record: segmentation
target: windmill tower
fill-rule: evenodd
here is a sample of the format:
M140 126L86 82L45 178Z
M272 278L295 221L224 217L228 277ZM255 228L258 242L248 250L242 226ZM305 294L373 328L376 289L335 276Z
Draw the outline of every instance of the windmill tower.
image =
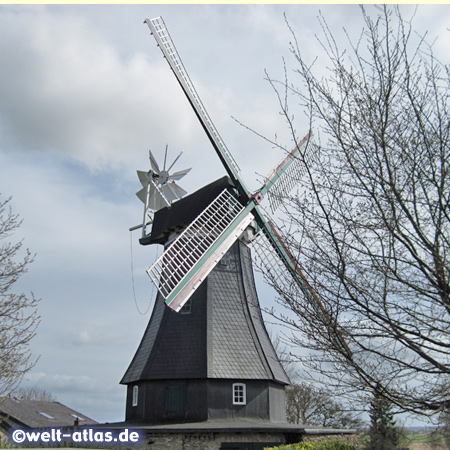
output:
M126 420L148 423L165 423L196 422L214 419L249 418L279 422L285 420L284 388L289 380L278 360L264 326L254 283L247 232L238 238L188 300L175 311L166 305L162 294L158 293L149 323L136 354L121 382L127 386ZM199 213L221 193L235 189L228 177L224 177L190 195L155 213L151 234L140 241L151 244L160 243L171 249L175 242L170 243L171 236L194 222ZM173 276L171 268L168 278Z
M238 166L212 123L183 65L162 18L145 20L167 60L225 168L228 175L183 198L184 191L173 183L188 171L177 172L171 176L165 168L161 171L151 154L151 171L138 173L144 189L137 194L144 202L145 207L141 245L162 244L165 248L163 254L147 271L158 290L155 306L138 350L120 383L127 385L126 421L141 423L162 424L205 421L213 419L256 419L271 422L285 422L285 406L284 389L289 380L277 357L264 325L254 283L250 246L260 253L267 270L284 280L287 288L297 290L326 315L317 297L309 287L296 262L281 240L273 224L267 221L258 206L264 196L268 194L273 210L277 207L280 194L288 191L301 171L299 156L305 157L311 137L311 132L286 156L267 178L258 193L249 192L240 177ZM145 228L151 225L150 234Z

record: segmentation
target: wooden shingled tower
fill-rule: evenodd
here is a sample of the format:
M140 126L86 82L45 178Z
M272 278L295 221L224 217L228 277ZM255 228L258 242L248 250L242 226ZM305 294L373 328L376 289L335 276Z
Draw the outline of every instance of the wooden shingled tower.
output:
M121 382L127 386L126 421L147 424L191 423L211 420L248 419L272 422L285 422L285 388L289 380L277 357L264 325L255 287L250 247L258 253L267 270L288 288L297 290L323 314L325 323L328 318L319 300L307 283L296 262L281 240L274 225L264 218L259 205L264 196L268 195L272 211L278 206L280 200L295 184L302 171L302 161L309 157L311 133L307 134L271 173L257 193L249 192L240 177L237 165L209 117L183 65L163 20L160 16L146 22L188 99L227 172L226 176L188 196L176 183L188 170L169 174L173 164L166 170L166 160L162 171L150 153L151 171L137 173L144 188L136 194L145 203L140 244L163 244L164 252L148 270L148 274L159 290L150 320L138 349Z
M121 382L127 386L126 420L149 423L192 422L212 419L253 418L279 422L285 420L284 386L290 382L276 356L264 326L255 287L249 247L244 235L236 241L180 310L176 312L167 306L161 293L158 293L150 320L139 347ZM221 191L231 187L227 176L176 202L170 208L165 208L156 212L152 229L157 234L150 239L151 243L167 244L167 240L174 230L182 229L185 223L194 219L198 211Z

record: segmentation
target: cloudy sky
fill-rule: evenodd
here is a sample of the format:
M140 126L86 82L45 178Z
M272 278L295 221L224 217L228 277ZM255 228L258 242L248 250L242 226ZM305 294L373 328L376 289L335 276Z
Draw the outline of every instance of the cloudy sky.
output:
M175 169L194 168L179 184L190 193L225 174L143 19L163 16L185 65L213 121L240 166L249 188L255 190L262 175L267 174L283 154L236 122L233 118L270 138L290 145L274 92L265 78L265 70L274 77L283 78L283 56L295 83L294 64L289 52L290 33L285 23L284 12L295 30L305 57L312 61L319 54L318 64L326 65L314 35L321 32L317 17L320 10L341 38L343 25L352 33L361 29L359 6L267 5L172 5L38 6L0 5L0 192L3 199L12 195L12 207L25 221L16 236L38 256L17 289L34 292L39 299L42 321L30 349L40 359L24 381L22 386L39 386L54 394L58 400L98 421L123 421L126 389L118 384L136 350L150 316L154 291L145 272L161 249L138 246L139 232L130 233L128 228L141 222L142 206L134 194L140 188L135 169L149 170L148 149L162 162L165 145L169 144L169 160L184 152ZM438 37L437 52L449 49L448 6L420 6L414 21L421 30L429 29L432 37ZM309 127L298 110L296 118L297 133L302 136ZM262 301L271 303L265 288L261 287Z

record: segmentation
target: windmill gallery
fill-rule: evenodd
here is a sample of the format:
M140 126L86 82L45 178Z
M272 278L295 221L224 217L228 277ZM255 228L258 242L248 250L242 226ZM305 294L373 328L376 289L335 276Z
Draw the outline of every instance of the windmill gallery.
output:
M143 223L131 229L142 228L141 245L160 244L165 250L147 272L158 290L152 314L140 344L120 383L127 386L126 413L125 422L107 425L143 430L147 449L257 450L265 446L300 441L304 436L349 433L344 430L313 429L287 423L285 409L285 388L290 382L278 358L265 328L254 283L251 250L255 250L266 264L266 270L275 271L280 278L284 278L320 309L320 302L308 286L294 259L281 241L274 225L265 219L258 205L266 194L274 210L278 206L279 193L290 189L301 168L297 155L307 157L311 138L310 132L267 177L263 186L257 193L250 193L241 179L238 167L207 113L185 69L163 20L159 18L145 20L228 174L189 195L176 184L190 169L171 173L176 160L168 167L165 160L162 170L150 152L151 170L137 173L143 188L136 194L144 204Z

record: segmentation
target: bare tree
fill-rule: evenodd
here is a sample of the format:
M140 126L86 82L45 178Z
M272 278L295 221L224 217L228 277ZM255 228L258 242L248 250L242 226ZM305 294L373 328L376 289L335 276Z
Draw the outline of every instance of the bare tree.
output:
M354 43L348 36L348 45L342 50L325 20L319 17L324 37L321 42L328 58L329 75L315 74L315 68L301 54L302 45L293 33L291 48L297 64L293 78L279 81L268 78L276 92L293 138L297 143L294 120L289 109L290 94L305 108L316 136L316 157L313 164L303 158L306 174L297 193L286 200L286 220L282 233L312 289L319 297L323 308L317 308L296 292L287 290L269 276L269 281L279 292L279 301L288 311L275 313L292 331L292 344L310 350L309 358L302 357L302 364L318 372L335 393L357 393L369 399L373 392L386 398L401 410L433 415L449 403L450 371L450 140L449 69L437 60L424 38L415 33L410 22L403 18L398 8L381 5L373 16L361 7L365 28Z
M52 394L44 389L39 387L34 386L27 388L20 388L14 393L14 397L20 400L36 400L48 402L55 402L57 397Z
M317 388L310 384L302 382L298 384L293 384L286 389L287 418L290 423L327 427L342 428L358 428L363 425L363 421L356 417L353 412L348 411L341 403L333 399L332 394L324 389Z
M10 199L0 202L0 239L1 243L0 250L0 397L7 395L17 387L23 376L36 362L32 360L29 348L29 342L34 336L40 320L37 311L37 300L32 293L28 294L14 292L15 284L27 271L34 258L28 249L22 252L22 244L21 240L15 243L8 240L17 230L21 224L18 215L13 213L9 204Z

